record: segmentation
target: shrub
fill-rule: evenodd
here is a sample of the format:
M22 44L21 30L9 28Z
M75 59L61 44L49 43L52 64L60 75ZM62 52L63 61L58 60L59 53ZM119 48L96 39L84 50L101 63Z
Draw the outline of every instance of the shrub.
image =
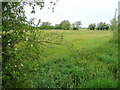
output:
M70 29L70 25L71 25L69 21L67 20L65 20L61 22L59 26L60 26L61 29L68 30Z
M109 29L109 25L104 22L101 22L97 24L97 29L100 30L108 30Z
M96 26L96 25L91 23L88 27L90 30L94 30Z
M34 75L33 75L36 71L36 74L38 74L39 68L39 66L43 59L43 58L47 56L44 54L46 50L46 48L51 48L52 45L56 44L60 45L61 43L61 34L53 33L49 33L42 31L38 31L32 30L29 32L25 32L25 37L21 38L22 40L15 44L14 44L12 48L10 45L8 45L5 47L8 53L4 53L6 54L6 57L4 57L3 71L3 88L7 88L28 87L33 87L34 85L34 79L33 81ZM7 58L6 60L5 62L5 58Z

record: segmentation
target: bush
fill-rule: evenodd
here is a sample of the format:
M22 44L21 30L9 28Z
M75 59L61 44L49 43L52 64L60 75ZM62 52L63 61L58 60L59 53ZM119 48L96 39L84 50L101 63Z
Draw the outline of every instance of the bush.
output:
M81 21L77 21L72 24L73 30L78 30L81 26L81 24L82 26Z
M93 30L95 29L96 25L91 23L88 27L88 29Z
M101 22L97 24L97 29L100 30L108 30L109 29L109 25L103 22Z
M73 30L78 30L78 28L77 27L73 27Z
M46 47L40 47L40 45L39 44L35 44L31 42L29 43L27 43L25 42L20 44L20 43L15 47L19 49L16 52L16 56L15 60L10 61L8 65L7 63L4 70L8 75L8 70L11 75L10 77L6 75L3 76L3 78L6 82L5 84L4 82L4 87L28 88L69 88L77 88L81 86L84 83L89 80L100 77L108 78L111 75L106 64L103 63L97 60L91 60L89 59L90 57L86 55L86 57L84 58L86 51L81 51L77 55L78 49L75 54L73 54L69 57L63 58L65 57L51 60L45 60L46 57L45 50ZM31 45L32 43L34 46L33 48ZM76 57L76 56L81 56L77 58ZM22 46L20 45L22 44Z
M51 48L52 45L57 44L61 44L61 34L53 33L49 33L42 31L38 31L32 30L29 32L24 32L25 34L22 38L18 38L21 39L21 43L19 40L19 42L15 44L11 47L11 44L5 46L7 47L3 48L7 50L7 51L8 52L4 53L6 57L4 57L3 71L3 88L8 88L29 87L33 87L34 85L34 75L32 75L36 72L37 75L40 71L39 70L39 66L43 59L43 58L47 56L44 54L46 50L46 48ZM9 40L4 39L4 42ZM16 36L17 35L11 34L12 35ZM10 36L11 35L7 36L10 37ZM14 39L14 37L11 38Z
M79 63L75 61L74 60L69 58L65 59L66 58L62 58L60 59L55 60L40 62L42 63L38 65L37 63L35 64L32 63L32 62L29 64L28 65L26 63L25 67L27 65L27 67L23 69L25 71L21 71L24 73L22 74L21 75L21 79L19 80L23 80L24 83L23 84L24 87L30 87L47 88L75 88L79 86L86 81L93 78L102 77L107 77L109 75L109 71L103 66L92 63L94 65L90 65L90 62L88 62L85 60L79 60ZM33 75L34 72L34 77ZM27 73L26 71L27 69ZM32 79L29 79L30 78Z
M71 25L69 21L67 20L65 20L61 22L59 26L62 28L60 29L69 30L70 29L70 25Z

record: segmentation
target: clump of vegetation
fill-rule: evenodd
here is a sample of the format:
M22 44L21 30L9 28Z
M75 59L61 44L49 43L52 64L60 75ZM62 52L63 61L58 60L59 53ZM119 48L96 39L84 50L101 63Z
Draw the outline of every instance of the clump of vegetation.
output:
M91 23L88 27L90 30L94 30L96 26L94 22L94 24Z
M3 72L3 78L4 82L3 80L4 87L11 87L11 88L15 86L15 87L19 87L19 84L16 83L20 83L20 85L22 85L21 83L22 81L20 80L26 80L23 78L18 76L21 75L25 72L24 71L28 73L29 68L32 68L36 70L36 68L39 68L35 66L37 65L36 64L40 65L40 64L43 60L44 56L45 57L47 56L45 55L44 54L46 50L46 48L50 48L54 46L55 45L62 45L61 36L62 38L61 34L53 33L47 32L49 33L42 31L37 31L33 30L35 31L25 32L26 33L26 37L20 42L16 44L13 45L15 46L11 48L10 45L6 46L6 48L8 51L9 52L4 54L7 54L5 55L10 57L5 60L9 59L8 61L4 61L3 70L4 74ZM20 86L23 87L25 86ZM12 56L13 55L15 56ZM24 67L26 68L23 68Z
M116 30L117 28L117 21L115 17L109 22L111 23L110 28L112 30Z
M101 22L97 24L97 29L100 30L108 30L109 29L109 25L104 22Z
M104 78L98 78L89 80L86 82L85 83L82 87L85 88L83 87L90 88L116 88L118 86L118 82L114 80L111 80L109 77L108 79L103 77Z
M65 20L61 22L60 25L61 29L68 30L70 29L70 25L71 25L69 21L67 20Z
M97 27L95 23L93 24L91 23L88 27L88 29L93 30L97 29L98 30L108 30L109 28L109 24L106 24L105 22L101 22L97 24Z
M118 67L117 66L118 61L116 57L118 56L117 51L117 46L116 44L110 43L103 44L103 46L97 48L97 47L93 49L84 49L86 48L79 49L75 49L72 45L66 46L69 47L70 56L66 57L58 57L55 59L49 59L49 58L46 53L47 52L46 50L48 49L55 48L55 45L51 44L52 46L44 42L45 45L39 44L41 43L29 42L26 41L15 45L16 51L15 58L8 63L10 64L6 64L5 67L4 71L8 73L8 67L10 71L9 73L12 75L8 76L4 76L3 78L5 83L4 86L5 87L28 88L78 88L107 88L111 87L112 88L116 88L117 86L118 71L116 71ZM49 34L51 33L45 33L41 30L40 32L44 39L47 36L43 36ZM28 39L32 41L30 37L33 37L31 33L27 34L30 35ZM38 31L36 31L37 38L39 38ZM53 36L58 34L52 33L54 34ZM56 36L55 38L52 40L55 40ZM115 46L116 46L116 47L112 47ZM113 54L112 56L110 55Z
M81 24L82 26L81 21L77 21L73 23L72 26L73 30L79 30L77 29L81 28Z

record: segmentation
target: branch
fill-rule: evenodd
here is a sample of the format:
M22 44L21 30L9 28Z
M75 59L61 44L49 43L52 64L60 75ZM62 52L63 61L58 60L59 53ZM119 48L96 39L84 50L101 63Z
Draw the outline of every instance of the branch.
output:
M51 42L47 41L39 41L37 42L41 44L42 45L46 45L42 43L47 43L59 45L64 45L60 43Z

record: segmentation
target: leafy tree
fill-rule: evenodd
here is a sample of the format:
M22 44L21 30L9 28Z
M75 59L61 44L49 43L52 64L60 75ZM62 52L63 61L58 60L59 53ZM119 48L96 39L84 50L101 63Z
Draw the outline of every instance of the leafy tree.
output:
M51 26L51 23L49 22L42 22L41 26L46 26L44 25L48 26Z
M112 30L116 30L117 28L117 22L116 18L114 18L109 22L111 23L110 28Z
M73 30L78 30L79 27L80 29L81 24L82 26L81 21L76 21L76 22L72 24L73 28Z
M40 29L51 29L51 23L49 22L42 22L41 27L40 25Z
M29 20L31 21L26 21L26 18L24 9L24 5L28 4L29 5L32 7L31 13L35 13L35 5L40 6L40 11L44 6L44 4L45 2L41 0L41 2L8 2L2 2L2 52L3 68L3 78L2 76L3 82L3 88L18 87L16 86L21 84L23 83L17 84L17 82L19 78L17 76L20 74L16 72L18 71L19 73L19 69L15 67L14 68L15 64L20 64L20 60L17 60L15 59L17 54L16 53L17 48L15 48L16 46L16 44L20 43L27 42L28 45L32 46L34 46L30 44L42 45L45 45L45 43L51 44L55 44L56 41L52 42L53 40L52 41L53 36L48 35L45 37L43 38L47 41L41 41L41 43L36 35L35 31L31 30L32 31L28 30L33 27L34 23L34 19ZM38 33L40 34L42 34L42 32ZM45 39L48 38L49 36L49 39ZM27 34L29 33L30 35ZM41 36L43 35L39 35Z
M109 28L109 24L106 24L104 27L104 29L108 30Z
M102 30L104 25L104 24L105 23L101 22L97 24L97 28L98 30Z
M6 48L8 45L8 43L11 48L14 46L14 45L22 40L24 40L25 36L24 38L25 33L23 32L27 31L26 25L22 25L25 23L32 26L34 19L31 19L30 22L26 21L26 18L24 9L24 5L28 4L29 5L32 7L31 13L35 13L35 7L36 5L40 7L40 11L44 6L44 4L45 2L41 0L40 2L21 2L23 1L19 2L2 2L2 31L3 45L2 43L3 47L3 53L4 51L3 56L4 56L3 59L6 55L4 54L7 53L7 48ZM54 2L49 2L52 3L53 3L54 6ZM8 42L9 41L11 42Z
M65 20L61 22L60 25L61 29L68 30L69 30L71 25L69 21L67 20Z
M97 29L100 30L108 30L109 29L109 25L104 22L101 22L97 24Z
M91 23L88 27L90 30L94 30L96 26L95 22L94 24Z
M15 60L14 60L16 55L15 50L15 45L20 42L23 41L25 41L26 33L25 33L27 30L26 25L23 25L23 23L27 23L26 21L25 12L23 7L25 4L29 4L30 3L18 2L2 2L2 46L3 46L2 50L3 70L3 87L12 87L16 85L16 83L11 81L12 79L16 80L17 79L13 76L13 72L17 71L14 68L14 64L18 62L19 61L15 62ZM6 69L9 68L9 70Z

